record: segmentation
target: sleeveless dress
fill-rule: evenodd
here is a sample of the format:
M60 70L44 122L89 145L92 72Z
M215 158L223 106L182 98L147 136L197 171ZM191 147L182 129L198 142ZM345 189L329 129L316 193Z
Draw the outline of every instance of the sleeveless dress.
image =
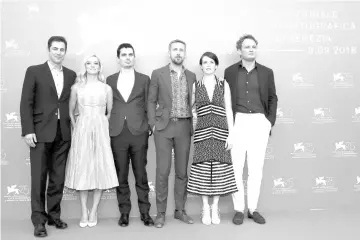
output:
M109 189L118 186L118 181L112 152L110 144L109 127L109 123L105 114L107 101L106 100L107 92L112 90L109 86L101 82L97 82L93 84L87 84L78 88L77 95L77 104L79 112L72 135L71 146L69 152L66 168L65 183L65 187L78 190L105 189Z
M231 157L231 152L226 150L225 145L228 134L228 126L225 108L224 97L224 82L220 82L217 78L217 83L214 90L211 102L204 84L195 83L195 100L197 116L197 120L194 135L194 147L193 162L191 167L187 189L190 194L210 196L223 196L228 195L237 191L237 189Z

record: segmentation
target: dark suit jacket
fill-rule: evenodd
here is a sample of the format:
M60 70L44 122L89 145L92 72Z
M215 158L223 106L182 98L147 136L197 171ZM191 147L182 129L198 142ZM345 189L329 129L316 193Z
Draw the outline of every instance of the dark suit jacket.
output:
M106 81L108 85L112 88L113 92L113 106L110 119L110 136L116 136L120 134L123 128L126 115L127 125L130 132L134 135L139 135L149 130L147 115L147 107L148 89L150 78L146 75L135 71L135 79L133 88L131 93L126 103L118 90L117 85L119 74L118 72L108 77Z
M275 124L276 118L277 103L278 99L276 94L276 90L274 80L274 75L272 69L266 67L258 63L256 63L258 74L258 80L260 89L260 93L261 101L265 111L265 116L270 122L272 126ZM236 110L235 112L236 107L237 91L237 82L239 70L239 66L240 62L238 62L225 69L224 77L228 83L230 88L232 101L232 105L234 116L235 118Z
M149 88L148 105L148 112L149 124L152 129L155 124L157 130L162 130L166 128L168 124L172 107L172 92L171 79L169 65L167 65L159 69L154 70L152 74ZM188 101L189 103L190 113L191 115L192 89L193 84L196 80L196 75L192 72L188 70L185 70L186 80L187 80L189 93L188 95L189 99ZM193 132L193 130L190 131Z
M22 90L20 106L20 110L22 130L22 136L32 133L35 133L38 142L52 142L55 138L57 129L58 109L60 110L60 120L61 132L63 140L67 141L71 140L69 109L69 100L71 88L76 78L76 73L68 68L63 67L63 72L64 80L63 89L60 98L58 98L54 80L47 62L43 64L29 67L26 72Z

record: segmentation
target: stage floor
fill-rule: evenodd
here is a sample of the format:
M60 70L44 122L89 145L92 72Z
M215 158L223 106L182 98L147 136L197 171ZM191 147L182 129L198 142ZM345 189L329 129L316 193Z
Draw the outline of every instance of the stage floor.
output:
M169 215L166 219L166 224L161 230L154 227L145 227L142 223L139 218L131 218L129 226L124 228L117 225L117 219L113 218L109 219L99 219L97 227L91 228L80 228L76 219L62 219L70 225L66 230L59 230L47 225L48 235L47 239L71 240L84 239L121 239L136 240L140 239L151 240L172 240L199 239L209 240L213 239L222 240L232 239L281 240L337 240L341 239L352 240L360 240L360 211L358 209L354 211L344 211L336 210L297 212L264 212L267 223L263 225L256 224L250 219L245 218L243 225L236 226L231 222L233 214L221 214L221 224L206 226L201 223L199 215L193 216L196 224L188 225L183 223ZM2 220L1 225L1 240L15 240L38 239L33 236L33 227L30 220Z

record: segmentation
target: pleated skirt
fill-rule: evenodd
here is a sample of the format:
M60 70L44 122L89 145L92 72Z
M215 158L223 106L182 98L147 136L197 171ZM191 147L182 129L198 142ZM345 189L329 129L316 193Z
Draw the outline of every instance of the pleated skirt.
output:
M72 135L72 139L66 167L65 182L65 187L78 190L109 189L118 186L118 180L114 161L110 143L109 128L109 124L107 118L103 115L84 116L80 115L77 121Z
M222 163L218 161L208 161L199 163L192 164L188 183L187 190L189 194L209 196L225 196L233 193L238 191L235 179L234 172L232 164Z

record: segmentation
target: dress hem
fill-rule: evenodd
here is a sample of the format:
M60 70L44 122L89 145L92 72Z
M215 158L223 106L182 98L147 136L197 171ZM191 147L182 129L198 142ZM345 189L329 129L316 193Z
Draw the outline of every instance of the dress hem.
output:
M97 188L99 187L93 188L77 188L65 186L66 188L78 191L83 191L98 190L106 190L118 187L119 186L115 186L103 188Z
M196 193L188 191L187 192L188 194L198 196L216 196L225 197L235 193L239 191L237 189L236 191L232 191L228 193L222 194L206 194Z

